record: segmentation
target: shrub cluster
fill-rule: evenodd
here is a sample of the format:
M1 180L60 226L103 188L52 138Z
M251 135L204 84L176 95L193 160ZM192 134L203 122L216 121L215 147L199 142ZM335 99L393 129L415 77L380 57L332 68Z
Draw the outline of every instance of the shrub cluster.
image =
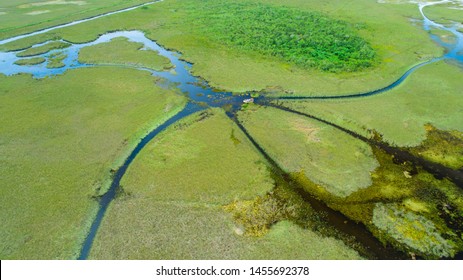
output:
M262 54L277 57L304 68L314 68L330 72L354 72L372 66L376 56L374 49L363 39L357 35L357 30L363 26L353 25L340 20L333 19L321 13L312 11L301 11L291 8L274 6L263 4L233 3L228 1L203 1L198 5L194 6L191 14L200 25L203 33L227 45L249 51L256 51Z

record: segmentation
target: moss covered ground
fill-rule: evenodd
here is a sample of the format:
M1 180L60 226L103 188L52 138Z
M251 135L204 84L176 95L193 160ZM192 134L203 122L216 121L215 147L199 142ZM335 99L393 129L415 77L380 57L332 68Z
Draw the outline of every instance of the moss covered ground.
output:
M424 258L439 258L452 257L463 249L463 237L458 225L463 221L463 192L459 187L444 179L439 179L409 162L401 162L377 148L371 148L366 144L343 132L325 129L325 125L311 119L275 109L258 107L253 105L240 112L239 117L249 132L268 154L297 182L309 193L328 204L331 208L339 211L354 221L362 223L381 241L413 256ZM440 131L427 125L429 136L423 145L409 149L416 155L457 168L461 162L461 133ZM232 205L236 219L243 222L252 221L250 231L258 235L267 230L265 226L268 221L278 220L281 215L291 215L290 213L266 211L254 213L252 209L266 209L278 204L272 199L261 198ZM355 172L357 167L362 165L359 159L359 151L366 152L366 159L373 163L369 169L365 166ZM297 122L299 130L305 128L300 138L293 131L294 127L291 123ZM328 182L322 175L330 171L341 176L327 176ZM366 180L372 179L366 185L362 185L362 171ZM367 147L362 147L359 142Z
M414 155L422 157L434 162L440 163L454 169L459 169L463 168L463 133L459 131L445 131L439 130L429 124L425 126L427 133L426 138L419 146L408 148Z
M91 257L99 259L310 259L356 259L360 256L341 241L301 228L288 220L277 219L271 229L258 237L252 234L237 220L228 213L233 204L263 196L275 186L264 159L257 152L236 125L227 118L222 110L215 109L198 113L181 121L161 134L142 151L128 171L122 182L123 191L110 207L95 241Z
M111 169L118 167L139 139L151 129L180 109L186 101L171 91L160 89L153 86L154 79L148 74L131 69L99 68L72 70L61 76L36 80L27 75L19 75L8 77L1 75L0 106L1 116L0 135L0 219L2 226L0 230L0 259L67 259L76 258L97 206L94 196L109 182Z
M318 184L311 181L301 172L291 174L306 190L325 202L332 208L341 212L354 221L362 223L378 238L385 244L389 244L406 253L423 258L433 259L447 257L452 257L463 249L463 238L460 225L463 218L463 194L462 190L446 179L437 179L432 175L421 169L406 162L398 162L391 156L373 147L374 154L379 163L379 167L372 173L372 184L367 188L361 189L344 198L336 197Z
M443 257L450 257L451 254L454 254L454 249L450 242L441 236L432 222L422 216L404 208L393 204L385 205L378 202L373 211L373 223L382 231L386 232L391 238L399 241L410 248L412 248L420 253L425 253L436 256Z

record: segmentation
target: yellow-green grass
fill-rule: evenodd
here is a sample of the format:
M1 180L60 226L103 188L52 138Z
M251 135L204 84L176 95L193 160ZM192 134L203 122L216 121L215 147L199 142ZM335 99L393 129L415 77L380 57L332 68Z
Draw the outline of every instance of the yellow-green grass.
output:
M52 50L57 49L62 49L67 47L71 45L70 44L65 42L57 41L53 41L55 42L49 42L44 45L27 49L16 54L19 57L25 57L39 55L44 54Z
M67 58L67 54L61 52L57 52L50 55L48 59L47 68L60 68L65 66L63 60Z
M370 187L359 190L343 198L335 196L322 187L311 181L301 172L292 174L293 178L303 186L309 193L326 202L328 206L341 212L352 220L363 224L376 236L385 243L390 244L406 253L414 253L420 257L433 259L453 256L457 252L463 250L462 230L460 225L463 220L463 191L447 180L438 180L428 173L407 163L393 164L393 157L374 147L374 153L380 165L372 174L372 183ZM397 221L385 219L390 215L378 208L378 204L390 204L398 210ZM415 219L408 219L399 213L410 213L405 215ZM419 228L414 228L417 222ZM439 247L438 251L433 250Z
M427 254L444 257L450 257L454 250L451 242L443 238L431 221L413 211L407 210L395 204L387 205L378 202L373 211L373 223L381 230L410 248L411 248L422 254Z
M181 121L158 136L139 154L128 170L121 183L123 190L110 206L95 240L90 257L96 259L296 259L355 259L360 258L356 252L334 238L326 238L288 222L283 222L274 226L267 235L259 238L242 235L242 231L229 214L224 210L223 206L236 200L251 199L272 189L274 184L264 160L235 124L228 119L222 110L214 109L198 113Z
M131 193L140 192L160 200L193 202L220 205L224 204L238 198L252 198L269 190L273 187L273 182L269 177L269 173L265 163L236 126L226 116L222 110L216 109L203 111L175 124L152 141L142 152L129 169L127 175L121 182L126 192ZM231 139L233 133L235 140Z
M119 200L110 207L110 211L104 221L102 231L94 244L90 258L97 259L254 259L360 259L359 255L340 241L333 238L324 237L286 221L274 225L268 234L262 237L247 237L238 235L229 214L225 213L220 207L202 206L184 203L156 202L149 199L140 199L130 198L126 200Z
M35 58L31 58L19 59L14 62L14 63L18 65L37 65L42 63L46 61L44 58L40 57L33 57Z
M129 42L127 38L121 37L110 40L112 41L105 43L103 43L83 48L79 51L79 60L81 63L100 64L121 64L142 67L150 68L157 71L173 67L168 58L159 55L158 52L151 50L140 50L144 47L142 43Z
M459 169L463 167L463 133L458 131L441 131L430 125L426 125L427 132L426 139L418 146L410 148L408 149L417 156L422 157L434 162L437 162L454 169Z
M320 122L277 109L254 106L251 106L239 113L239 119L253 137L262 147L286 172L304 172L309 179L321 185L334 195L344 197L359 189L368 187L371 183L370 172L377 168L377 163L368 145L338 130Z
M37 80L28 75L0 76L2 87L0 91L0 111L2 115L0 129L0 208L0 219L2 226L0 232L0 259L75 259L97 208L97 202L93 197L109 182L111 168L117 168L143 135L182 108L186 100L170 91L154 87L153 78L148 73L127 69L105 67L73 70L59 76Z
M213 87L239 92L274 88L299 95L334 95L367 91L383 87L398 79L411 66L430 58L442 55L443 49L435 45L421 26L414 26L409 18L421 18L416 5L408 4L401 5L383 4L368 0L362 0L346 3L339 1L308 1L298 0L282 1L258 0L251 1L266 3L272 5L284 5L304 11L317 11L325 14L332 18L342 20L354 25L364 26L358 33L377 51L379 62L376 67L355 73L326 73L316 70L305 70L274 57L264 56L251 51L242 51L237 48L218 43L206 33L201 32L202 28L201 21L194 20L194 7L202 1L194 0L170 0L150 6L146 9L140 9L100 19L18 41L5 45L2 49L21 49L33 43L43 42L52 38L62 38L74 42L84 42L94 40L99 34L115 30L142 30L152 39L156 40L166 47L180 51L185 59L194 63L193 73L208 80ZM248 2L241 0L237 2Z
M151 1L147 0L87 0L71 1L67 0L53 1L44 0L38 1L24 0L18 1L2 1L0 4L1 13L5 13L0 16L0 40L17 35L28 33L33 31L50 27L80 19L86 18L132 6Z
M450 4L445 4L443 5L434 5L425 7L423 11L428 18L438 23L447 24L455 22L458 23L463 23L463 6L461 6Z
M385 141L400 146L415 146L421 143L426 137L425 125L429 123L441 130L452 130L463 131L463 113L461 109L463 105L462 91L463 85L463 68L442 61L424 66L411 75L403 84L385 93L369 97L353 99L348 99L333 101L284 101L283 105L287 107L314 115L368 136L367 129L373 129L380 133Z

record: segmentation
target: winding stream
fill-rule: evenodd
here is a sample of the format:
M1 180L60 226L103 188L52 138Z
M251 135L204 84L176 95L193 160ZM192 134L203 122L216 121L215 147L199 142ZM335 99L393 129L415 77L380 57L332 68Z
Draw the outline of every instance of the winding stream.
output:
M239 127L269 162L272 166L277 167L276 163L271 159L246 130L236 119L235 114L241 107L243 100L249 98L249 95L235 95L229 92L219 92L210 87L206 82L191 74L192 65L180 59L180 54L166 49L149 39L141 31L120 31L102 35L93 42L80 44L73 44L67 48L60 50L54 50L42 55L32 56L45 58L46 62L37 65L20 66L13 63L18 59L17 52L0 52L0 73L7 75L12 75L20 73L30 73L36 78L62 74L67 70L100 66L101 65L86 64L78 62L78 52L85 47L107 42L117 37L124 37L134 42L142 43L145 49L157 51L160 55L169 59L175 68L164 71L155 71L151 69L140 67L132 67L140 70L150 72L153 76L163 78L168 85L173 85L188 95L190 100L184 109L156 128L143 138L132 151L121 167L116 172L114 178L108 191L101 197L97 214L92 223L79 255L79 260L87 258L100 225L109 205L115 197L121 180L129 167L140 151L156 136L178 120L208 107L222 107L226 105L232 108L226 113ZM423 8L432 4L420 4L419 8L424 18L424 28L428 31L430 27L438 28L452 32L456 38L455 44L444 46L449 50L443 57L434 59L414 66L395 82L383 88L369 92L337 96L299 97L295 96L279 97L279 99L336 99L355 98L382 93L391 89L402 83L413 72L420 67L441 59L451 59L463 63L463 35L454 28L449 28L431 21L423 14ZM375 247L379 258L402 258L394 253L386 253L371 233L352 222L347 225L343 224L347 218L328 207L323 203L307 196L306 199L315 209L329 213L329 223L342 231L354 236L367 247ZM135 9L139 7L156 3L160 0L113 12L53 27L0 41L0 45L24 38L66 27L103 17ZM46 67L50 57L57 53L63 53L68 56L63 61L65 67L51 69ZM267 104L265 95L256 99L256 103ZM436 42L442 45L444 44L438 37L432 37ZM117 67L131 67L124 65L111 65ZM280 170L280 175L284 177L284 172ZM42 46L48 42L33 46Z
M419 3L419 9L422 16L424 18L423 25L424 30L429 31L433 28L444 30L452 33L455 38L455 43L446 43L442 41L439 37L435 35L431 35L431 37L437 44L441 45L447 49L447 53L442 58L448 59L452 59L457 61L463 64L463 34L457 30L459 27L459 23L455 23L448 27L430 20L424 13L424 8L435 5L448 3L451 1L445 0L444 1L427 3Z

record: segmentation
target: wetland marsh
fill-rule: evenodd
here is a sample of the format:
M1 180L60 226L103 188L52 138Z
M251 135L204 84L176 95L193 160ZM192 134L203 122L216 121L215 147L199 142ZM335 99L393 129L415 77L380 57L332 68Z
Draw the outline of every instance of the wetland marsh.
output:
M349 259L460 258L463 247L463 120L462 105L463 76L462 37L452 13L442 11L458 2L393 4L362 0L346 6L337 1L301 1L241 0L231 5L228 1L167 0L158 2L132 1L123 5L117 1L59 1L63 7L79 3L94 8L77 15L63 8L60 13L70 18L47 23L31 22L30 26L0 29L0 66L2 127L0 136L2 221L0 258L9 259ZM5 7L17 13L36 4L20 3L15 7ZM445 25L431 21L436 17L446 18ZM46 18L46 13L28 14ZM436 11L427 19L427 11ZM444 41L442 36L454 36Z

